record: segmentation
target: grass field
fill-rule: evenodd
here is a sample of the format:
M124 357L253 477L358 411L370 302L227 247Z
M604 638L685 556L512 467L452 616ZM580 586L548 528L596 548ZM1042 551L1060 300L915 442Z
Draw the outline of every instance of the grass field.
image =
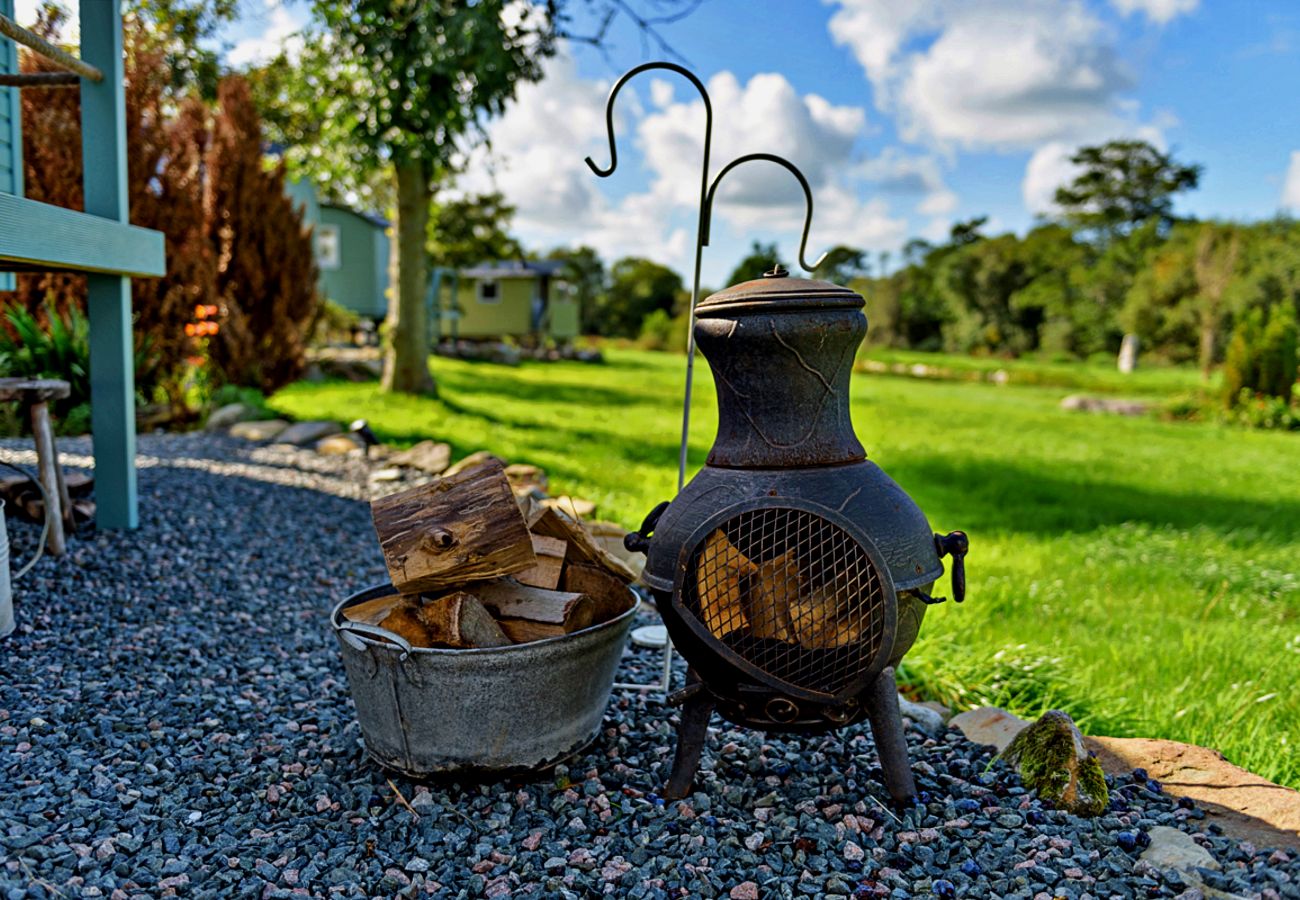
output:
M1165 737L1216 747L1237 763L1285 784L1300 787L1300 471L1300 435L1252 432L1213 425L1066 413L1057 408L1067 388L921 380L880 375L856 375L853 386L853 420L869 454L917 499L938 532L961 528L971 535L968 601L932 609L917 646L905 661L905 680L921 692L959 707L998 702L1026 715L1057 706L1095 733ZM298 417L368 418L381 439L400 445L431 437L450 442L458 455L482 448L548 469L554 493L567 492L597 501L600 515L633 527L652 506L674 492L683 356L610 350L607 364L529 363L516 369L435 359L441 399L380 396L372 384L296 384L272 397L272 407ZM707 365L698 368L690 464L701 466L717 426ZM1151 370L1130 393L1157 395L1196 386L1195 372Z

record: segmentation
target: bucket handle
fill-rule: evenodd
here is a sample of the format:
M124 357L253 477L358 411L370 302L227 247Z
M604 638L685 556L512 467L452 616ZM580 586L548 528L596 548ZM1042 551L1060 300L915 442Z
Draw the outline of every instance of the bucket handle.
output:
M41 495L44 513L42 530L35 555L20 569L11 576L15 582L32 569L42 556L46 545L51 525L50 508L50 497L41 481L19 467L7 462L0 461L0 465L14 470L28 478L37 488ZM4 501L0 500L0 520L3 516Z
M384 641L397 645L402 651L399 660L404 661L408 658L414 648L409 642L396 633L380 627L345 619L336 626L340 631L349 632Z

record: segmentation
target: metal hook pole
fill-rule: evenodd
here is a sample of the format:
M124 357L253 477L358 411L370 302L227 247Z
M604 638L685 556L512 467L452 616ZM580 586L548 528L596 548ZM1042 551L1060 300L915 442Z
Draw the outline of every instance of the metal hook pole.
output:
M584 161L598 177L609 177L617 168L617 154L613 116L614 105L619 91L629 80L644 71L660 69L677 73L694 85L702 97L706 114L697 227L697 236L692 287L688 317L687 342L687 359L681 440L679 454L678 493L684 488L687 465L690 414L692 402L695 349L693 329L699 294L703 246L707 244L706 202L713 116L710 98L704 85L692 72L677 64L663 61L643 63L629 70L615 82L608 97L606 107L606 121L611 163L607 168L599 167L589 155Z
M804 192L806 203L806 211L799 250L799 264L805 271L814 272L826 258L829 252L823 252L811 266L806 261L806 247L812 219L814 203L810 187L804 175L796 166L784 158L771 153L752 153L734 159L721 170L707 190L703 207L701 234L702 244L707 246L709 242L712 208L716 191L724 176L733 169L744 163L754 161L766 161L775 163L783 167L793 174Z

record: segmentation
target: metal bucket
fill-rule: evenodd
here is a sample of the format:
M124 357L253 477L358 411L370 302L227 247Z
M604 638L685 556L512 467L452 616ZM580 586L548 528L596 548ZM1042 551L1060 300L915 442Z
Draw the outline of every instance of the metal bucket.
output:
M597 734L638 604L629 589L627 610L611 620L565 636L500 648L460 650L413 648L391 632L346 620L341 613L346 607L394 593L389 584L356 593L336 606L331 615L368 754L383 766L414 777L442 774L494 776L546 768L582 750Z
M0 499L0 638L6 637L14 631L16 626L12 602L12 588L9 567L9 546L4 511L4 501Z
M10 569L10 552L5 519L5 501L0 499L0 639L11 635L17 626L12 603L12 581L19 579L36 564L44 549L50 526L48 513L45 519L35 555L16 573L11 576ZM45 510L49 509L49 499L43 487L35 481L45 503Z

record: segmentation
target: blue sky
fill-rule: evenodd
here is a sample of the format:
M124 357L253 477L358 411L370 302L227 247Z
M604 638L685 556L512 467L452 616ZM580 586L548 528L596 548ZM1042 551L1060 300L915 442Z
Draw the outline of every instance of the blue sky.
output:
M1025 230L1049 207L1052 189L1070 174L1067 156L1079 144L1138 135L1205 169L1201 188L1179 203L1180 211L1202 217L1261 218L1300 205L1300 2L1290 0L704 0L692 14L660 32L710 88L715 110L714 171L739 153L767 150L789 156L809 175L817 204L809 257L838 242L894 254L910 236L940 239L954 221L987 214L994 230ZM596 179L581 162L585 154L606 161L603 108L609 85L625 68L662 55L643 44L628 20L619 20L605 55L577 44L562 49L540 84L525 86L507 115L490 126L493 151L475 150L457 188L474 192L498 187L517 208L516 231L531 248L588 242L609 258L627 254L648 255L690 275L702 118L692 87L674 76L641 76L619 102L620 168L610 179ZM776 240L787 260L795 256L803 206L787 175L770 166L737 170L720 192L712 246L705 251L704 282L717 288L752 239ZM242 0L241 20L224 35L229 62L243 64L269 56L308 18L305 0Z

